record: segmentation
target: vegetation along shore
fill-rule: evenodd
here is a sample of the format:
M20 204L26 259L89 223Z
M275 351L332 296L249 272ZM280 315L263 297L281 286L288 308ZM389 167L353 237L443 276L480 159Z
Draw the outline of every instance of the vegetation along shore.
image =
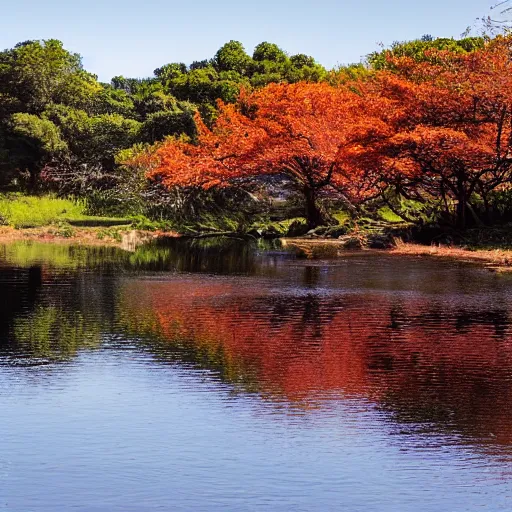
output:
M512 241L512 36L468 37L459 40L424 37L372 53L361 63L327 70L308 55L289 55L274 43L260 43L250 55L238 41L227 42L212 58L191 63L165 63L146 80L117 76L104 84L83 68L80 55L67 51L58 40L26 41L0 53L0 225L0 242L17 239L116 244L134 237L142 240L168 236L214 236L222 234L259 238L283 238L313 258L320 246L334 248L324 256L342 249L372 249L404 254L427 254L488 262L500 267L509 266Z

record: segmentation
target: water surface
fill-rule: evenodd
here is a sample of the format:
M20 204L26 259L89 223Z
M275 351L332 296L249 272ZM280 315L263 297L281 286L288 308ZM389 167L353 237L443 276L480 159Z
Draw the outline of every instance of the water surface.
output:
M423 259L354 254L340 260L307 262L280 250L232 240L204 243L175 241L166 245L141 247L134 254L112 249L17 243L0 248L0 509L14 512L200 510L337 510L366 511L511 510L512 497L512 278L493 274L476 266Z

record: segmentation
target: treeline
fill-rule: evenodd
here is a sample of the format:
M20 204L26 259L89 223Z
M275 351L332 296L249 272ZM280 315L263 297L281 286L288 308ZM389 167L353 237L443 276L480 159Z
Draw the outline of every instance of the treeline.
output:
M249 149L245 134L231 132L230 145L247 151L236 160L223 162L224 167L232 166L223 177L207 178L214 165L207 169L192 160L187 161L201 176L189 172L176 160L155 173L155 161L171 148L206 148L205 139L218 132L230 115L225 106L232 105L233 111L250 120L258 120L257 128L274 137L266 125L276 108L287 108L287 129L293 125L294 105L280 100L289 83L292 91L307 84L321 84L323 92L313 116L316 120L316 137L323 140L326 132L339 143L338 150L351 139L346 134L358 124L353 115L358 110L360 120L376 120L365 101L354 103L350 119L345 125L325 123L325 116L348 118L343 106L335 115L322 98L329 98L332 90L349 91L363 99L365 93L360 85L375 83L376 77L394 75L406 80L425 80L408 76L405 61L437 70L447 55L465 56L484 51L488 44L483 38L437 39L426 36L419 40L394 44L391 48L370 54L364 63L327 70L308 55L289 55L273 43L260 43L249 56L240 42L231 41L220 48L213 58L189 64L169 63L155 70L153 77L143 79L115 76L109 84L101 83L83 68L80 55L67 51L58 40L24 42L0 53L0 190L35 193L51 190L63 195L78 196L86 199L90 213L139 213L158 218L198 215L210 208L236 209L249 198L260 197L277 187L299 192L311 224L325 223L330 216L322 213L328 203L338 199L349 209L357 208L361 201L351 199L339 182L340 173L334 168L323 177L300 178L286 162L310 159L310 154L295 146L297 153L274 159L270 170L256 143ZM364 202L380 198L399 210L404 198L415 202L433 200L428 194L410 193L403 186L380 183L369 187ZM224 147L218 139L202 156L214 157ZM320 155L310 162L317 175L325 162ZM451 208L459 199L447 193L441 198ZM388 175L382 170L372 169L375 174ZM261 176L272 176L273 180L260 180ZM306 94L300 101L312 101ZM301 116L297 114L295 121L301 124ZM277 138L285 145L290 141ZM360 139L369 146L372 141Z
M168 136L184 134L192 138L196 131L194 116L198 110L205 119L215 119L217 99L227 102L235 102L242 88L260 87L272 82L320 81L326 78L328 72L311 57L306 55L289 56L275 44L261 42L250 57L240 42L228 42L209 60L197 61L188 66L182 63L169 63L155 70L153 78L136 78L114 77L110 84L100 83L94 75L84 70L80 55L67 51L59 40L25 41L0 53L0 188L4 190L20 190L34 192L53 187L64 193L86 196L100 208L114 208L120 191L108 192L122 185L126 194L129 188L141 188L140 180L127 176L116 162L117 153L138 144L152 144ZM128 204L119 200L118 207Z

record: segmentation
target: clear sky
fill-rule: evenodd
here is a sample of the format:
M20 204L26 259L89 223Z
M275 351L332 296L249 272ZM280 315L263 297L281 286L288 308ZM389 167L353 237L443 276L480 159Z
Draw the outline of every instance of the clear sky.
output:
M257 43L264 41L275 42L290 54L303 53L311 55L327 67L353 62L359 62L364 55L378 48L377 43L391 44L394 40L409 40L428 34L438 37L457 37L480 16L485 15L493 0L259 0L254 2L226 0L86 0L5 0L6 5L1 7L0 28L0 48L8 48L23 40L56 38L62 40L67 48L82 55L85 68L98 75L101 81L109 81L112 76L120 75L138 77L150 76L155 68L169 62L190 62L212 57L221 45L232 39L241 41L250 54Z

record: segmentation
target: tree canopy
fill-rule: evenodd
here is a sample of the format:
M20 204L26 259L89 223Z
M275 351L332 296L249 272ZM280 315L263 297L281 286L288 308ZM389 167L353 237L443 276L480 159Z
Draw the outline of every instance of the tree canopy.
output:
M239 183L266 175L282 175L304 196L307 218L312 227L326 222L323 213L318 206L318 195L331 190L353 202L365 197L373 191L372 179L363 179L364 170L350 166L346 158L348 147L365 143L381 136L380 129L386 127L375 114L387 106L387 101L376 98L369 101L353 91L324 84L299 83L290 85L280 84L270 85L249 95L242 95L236 105L219 104L219 114L212 128L208 128L198 115L196 122L200 131L195 143L179 140L171 140L159 146L153 157L154 167L150 175L160 178L166 186L201 186L207 188Z
M20 173L30 172L32 186L36 187L38 173L49 161L74 159L103 166L109 172L114 168L116 153L138 143L155 143L169 136L184 134L193 138L196 133L194 114L199 109L207 120L213 121L217 114L217 99L227 103L235 103L242 90L265 85L272 82L293 82L305 79L318 82L327 73L312 57L304 56L289 59L275 44L263 43L255 49L257 61L248 54L240 42L231 41L222 46L212 59L193 62L190 66L177 62L162 65L154 71L154 76L144 79L115 76L109 84L99 83L96 76L83 69L81 55L66 50L60 41L50 39L41 41L26 41L0 53L0 166L4 187Z

